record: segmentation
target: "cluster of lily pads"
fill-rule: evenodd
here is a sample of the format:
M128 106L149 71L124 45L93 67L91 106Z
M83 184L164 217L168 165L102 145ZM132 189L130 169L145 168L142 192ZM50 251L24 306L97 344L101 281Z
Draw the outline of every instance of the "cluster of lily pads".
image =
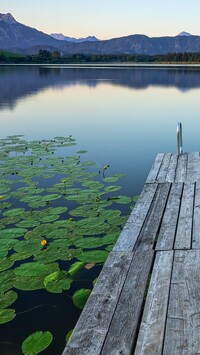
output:
M124 204L130 204L132 198L115 194L121 187L115 183L124 175L108 176L109 166L106 165L99 170L94 163L85 159L85 151L77 151L74 155L68 156L68 147L76 145L76 141L71 137L56 137L51 140L33 141L26 141L23 136L15 135L0 140L0 286L0 325L13 320L16 316L14 304L18 297L17 290L30 291L44 289L48 292L59 293L70 289L75 275L81 268L89 269L95 265L104 262L118 237L127 217L123 215L120 206ZM24 354L36 354L40 352L50 344L53 338L52 333L38 331L26 339L21 347ZM91 291L87 288L75 291L72 300L75 306L82 309ZM59 261L71 261L71 265L67 270L60 267Z

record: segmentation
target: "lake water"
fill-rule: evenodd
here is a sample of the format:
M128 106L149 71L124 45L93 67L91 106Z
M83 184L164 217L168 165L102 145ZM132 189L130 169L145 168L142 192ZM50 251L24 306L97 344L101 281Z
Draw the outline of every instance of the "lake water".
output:
M1 137L14 134L23 134L29 139L51 138L58 135L70 134L77 139L80 148L88 150L89 157L101 165L109 164L112 172L128 173L123 192L134 196L141 191L145 179L155 157L158 152L171 152L176 151L176 126L178 121L183 122L183 147L185 151L200 151L199 133L200 129L199 108L200 82L200 67L175 67L169 68L159 67L126 67L122 69L117 67L112 68L104 67L96 68L32 66L0 66L0 107Z
M140 193L150 168L158 152L176 152L176 125L179 120L183 125L183 145L184 151L200 151L200 143L199 134L200 130L199 107L200 85L200 67L175 67L133 66L115 67L103 66L99 67L73 66L42 66L0 66L0 121L1 125L0 138L4 138L9 135L22 134L29 140L72 135L77 141L78 145L75 150L84 149L88 151L87 158L96 162L99 168L109 164L109 174L123 173L128 175L121 181L122 187L120 194L125 194L132 197ZM74 307L72 317L70 305L66 303L65 297L61 295L57 303L57 295L50 294L45 307L38 307L34 313L27 312L26 316L33 329L37 330L39 317L42 329L54 319L56 325L52 325L57 338L57 347L43 353L50 355L60 355L65 343L60 341L60 333L64 338L67 329L63 330L63 324L67 323L68 330L72 329L81 312ZM16 338L18 323L13 322L3 327L2 337L0 341L0 349L2 354L7 355L6 344L1 345L1 341L6 342ZM18 305L19 310L30 309L33 304L33 297L39 299L45 296L45 290L40 290L30 297L22 295ZM100 268L96 267L91 272L92 280L98 275ZM14 353L21 354L13 345ZM88 287L86 281L83 287ZM23 323L23 313L20 327Z

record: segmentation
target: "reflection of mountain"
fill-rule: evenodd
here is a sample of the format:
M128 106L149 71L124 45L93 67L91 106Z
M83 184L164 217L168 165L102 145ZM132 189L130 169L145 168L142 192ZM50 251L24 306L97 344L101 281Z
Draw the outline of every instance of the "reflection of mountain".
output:
M135 89L143 89L152 86L175 87L183 91L194 88L200 87L200 68L195 68L173 67L169 68L153 67L149 68L142 67L136 68L127 68L123 69L119 68L84 68L76 67L68 68L58 67L52 68L32 66L17 67L13 66L0 66L0 110L8 106L11 110L18 100L25 97L38 92L49 87L58 87L71 86L77 84L91 86L93 87L105 81L113 85L123 86Z

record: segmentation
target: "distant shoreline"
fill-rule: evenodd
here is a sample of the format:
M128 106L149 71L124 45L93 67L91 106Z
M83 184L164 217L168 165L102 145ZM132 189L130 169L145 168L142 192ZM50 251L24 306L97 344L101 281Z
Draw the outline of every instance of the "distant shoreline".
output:
M200 68L200 63L147 63L111 63L113 62L107 63L92 63L94 62L88 63L47 63L14 63L1 63L0 61L0 66L36 66L51 67L51 68L55 67L78 68L127 68L138 68L136 67L145 68L184 68L182 67L189 68Z
M113 54L107 55L95 54L91 55L83 54L70 54L63 56L61 56L60 52L56 51L51 52L44 49L40 49L38 53L29 55L13 53L13 52L0 51L0 64L22 64L26 65L30 64L47 65L64 65L93 66L112 66L114 67L119 66L123 67L134 66L165 66L189 66L200 65L200 52L182 53L171 53L159 55L141 55L137 54L133 55L129 54Z

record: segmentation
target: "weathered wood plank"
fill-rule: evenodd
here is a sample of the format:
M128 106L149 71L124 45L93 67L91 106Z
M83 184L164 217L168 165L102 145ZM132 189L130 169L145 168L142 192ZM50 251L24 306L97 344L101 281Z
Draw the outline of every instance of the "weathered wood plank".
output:
M177 250L175 254L172 278L168 311L164 346L163 355L169 355L173 354L180 355L190 355L199 354L200 350L200 339L199 335L200 321L200 274L199 270L200 260L200 250L188 250L183 251Z
M196 181L195 196L194 206L193 225L192 244L192 249L200 249L200 181L198 181L197 183Z
M148 292L143 315L136 347L134 355L162 355L162 350L164 337L165 325L167 313L169 293L170 282L172 270L173 258L173 251L163 251L161 252L157 252L155 262L153 268L151 280Z
M184 182L186 181L187 167L187 153L185 153L178 156L178 160L176 172L175 182Z
M147 178L146 183L152 183L156 182L156 179L162 162L164 155L164 153L159 153L156 158L154 162Z
M200 157L199 152L191 152L193 153L188 153L187 173L187 182L191 182L192 183L197 181L200 180Z
M140 250L149 250L153 248L157 237L157 235L159 228L163 215L164 210L166 205L169 192L170 188L170 183L167 183L163 184L159 184L152 204L150 209L146 220L142 229L139 237L135 247L135 250L139 249Z
M173 248L175 236L178 217L180 207L181 195L182 195L183 183L173 183L172 186L167 203L166 209L164 215L161 226L155 250L172 250Z
M134 344L136 340L137 331L141 314L145 291L151 268L153 260L154 253L152 250L147 252L136 252L132 261L128 275L118 302L110 328L108 332L104 346L101 354L104 355L130 355Z
M178 159L178 154L174 153L172 153L171 156L168 169L166 176L166 182L171 182L171 183L175 182L176 171Z
M155 194L157 189L157 184L145 184L145 185L137 203L132 212L128 220L119 237L113 250L114 251L129 251L133 250L134 247L140 233L142 227L146 218L151 205Z
M167 182L166 181L166 177L169 167L169 165L171 157L171 153L166 153L164 156L163 160L162 161L160 169L157 177L156 182L161 183Z
M178 224L175 241L174 249L191 249L192 229L193 212L194 196L194 187L195 187L193 183L185 183L184 186L183 194L181 202L180 215L179 214Z
M105 338L107 332L123 286L131 261L133 257L133 253L129 252L125 253L115 253L111 252L101 272L97 282L80 317L68 344L64 350L63 355L79 355L100 354Z

